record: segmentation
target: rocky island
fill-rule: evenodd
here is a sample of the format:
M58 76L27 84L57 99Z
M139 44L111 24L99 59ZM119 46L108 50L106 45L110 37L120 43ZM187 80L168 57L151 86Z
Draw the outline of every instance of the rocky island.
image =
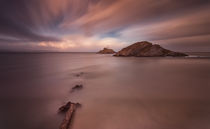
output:
M143 42L138 42L131 45L125 48L124 48L115 54L114 56L122 56L126 57L130 56L141 57L155 57L172 56L187 56L187 54L178 52L175 52L164 48L157 44L153 44L149 42L145 41L141 41Z
M104 48L104 49L96 53L101 54L112 54L116 53L114 50L106 48Z

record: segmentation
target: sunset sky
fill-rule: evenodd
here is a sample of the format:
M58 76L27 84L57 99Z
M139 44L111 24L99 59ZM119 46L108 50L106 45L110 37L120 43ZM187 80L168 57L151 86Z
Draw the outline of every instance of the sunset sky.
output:
M87 52L96 51L104 47L108 47L117 50L138 41L150 41L161 45L169 49L180 51L210 51L210 0L0 0L0 51L64 51L79 52L83 51Z

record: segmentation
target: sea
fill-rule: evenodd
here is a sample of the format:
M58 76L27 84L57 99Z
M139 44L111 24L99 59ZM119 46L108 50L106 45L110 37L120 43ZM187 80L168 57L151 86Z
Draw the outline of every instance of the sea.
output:
M58 109L69 101L82 104L74 114L70 127L72 129L210 129L210 53L188 53L189 57L115 57L111 55L104 55L92 53L32 53L0 53L0 129L58 129L66 114L58 113ZM76 85L83 85L83 88L72 91L72 88Z

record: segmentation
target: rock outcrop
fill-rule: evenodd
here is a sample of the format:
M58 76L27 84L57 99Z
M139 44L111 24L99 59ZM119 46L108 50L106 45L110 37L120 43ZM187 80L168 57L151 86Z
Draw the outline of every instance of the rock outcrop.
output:
M112 54L116 53L114 50L106 48L104 48L104 49L98 52L98 54Z
M114 56L123 56L127 57L127 56L144 57L154 57L171 56L188 56L184 53L183 53L171 51L161 47L160 45L154 44L151 43L146 41L141 41L143 42L138 42L131 45L125 48L124 48L115 54Z
M81 107L81 104L77 103L68 102L68 103L60 108L59 107L59 112L61 113L65 113L65 116L61 124L59 129L70 129L71 126L70 126L73 120L73 115L74 115L77 108Z

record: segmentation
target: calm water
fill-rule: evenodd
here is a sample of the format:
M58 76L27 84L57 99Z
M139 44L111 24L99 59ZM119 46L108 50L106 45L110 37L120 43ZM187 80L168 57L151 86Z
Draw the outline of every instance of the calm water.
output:
M58 129L61 122L64 116L57 113L58 108L67 101L80 102L83 106L76 112L73 123L72 129L210 129L210 58L202 56L210 56L210 53L193 53L190 58L173 58L169 57L165 58L138 58L132 57L128 58L114 57L110 55L100 55L88 53L42 53L32 54L20 53L6 54L0 54L0 129ZM84 89L71 93L71 88L77 84L84 84ZM81 72L85 73L80 77L74 76Z

